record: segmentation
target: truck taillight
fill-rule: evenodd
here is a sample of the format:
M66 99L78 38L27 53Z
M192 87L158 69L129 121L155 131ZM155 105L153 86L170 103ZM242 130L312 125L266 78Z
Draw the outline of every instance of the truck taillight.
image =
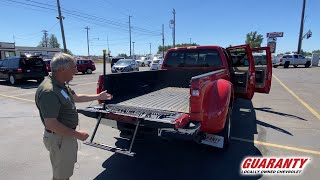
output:
M283 58L280 58L280 62L284 61L283 60Z
M101 75L100 74L97 84L97 91L96 89L97 94L100 94L102 92L103 86L103 77L105 76ZM103 102L104 101L99 101L98 100L99 104Z
M194 80L196 81L191 81L190 86L191 84L190 89L190 113L199 113L201 110L201 105L202 101L200 100L202 99L201 96L200 88L199 90L200 85L198 80Z
M20 69L19 67L17 70L18 73L21 73L22 71L21 67Z

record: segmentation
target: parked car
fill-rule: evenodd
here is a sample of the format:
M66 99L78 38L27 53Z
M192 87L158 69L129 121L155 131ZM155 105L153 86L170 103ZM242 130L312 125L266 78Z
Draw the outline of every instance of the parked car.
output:
M162 63L163 63L163 59L159 59L155 58L157 59L153 59L153 61L150 66L150 70L157 70L161 69Z
M51 70L50 63L52 59L44 59L44 62L46 65L47 72L51 72Z
M87 73L88 74L92 74L92 72L96 70L96 68L94 62L91 60L77 60L77 68L78 72L82 72L83 74Z
M306 67L310 67L311 63L311 59L309 58L307 58L299 54L288 54L284 55L280 61L281 65L285 66L284 67L284 68L288 68L291 65L295 66L293 67L298 67L298 65L304 65Z
M123 57L111 57L111 67L117 62L121 59L126 59Z
M139 66L137 62L135 60L131 59L120 59L118 62L113 65L111 69L112 73L126 72L135 71L139 71Z
M283 65L281 64L283 59L282 60L282 56L277 56L279 57L273 57L272 60L273 67L276 68L279 66Z
M14 85L20 81L27 80L37 80L38 82L42 82L45 76L49 75L48 74L46 67L46 65L42 59L38 56L22 56L20 57L12 57L1 60L0 61L0 79L7 80L8 80L11 85Z
M147 66L145 65L150 66L149 62L148 62L146 57L143 56L139 58L140 59L135 60L138 64L140 66Z

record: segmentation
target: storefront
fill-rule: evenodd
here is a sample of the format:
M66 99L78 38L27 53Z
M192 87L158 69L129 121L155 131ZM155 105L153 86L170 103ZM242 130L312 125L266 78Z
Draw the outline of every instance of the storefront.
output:
M16 56L15 47L15 43L12 43L0 42L0 59L7 58L7 57Z
M19 46L15 46L15 43L0 42L0 59L1 59L14 56L18 56L28 54L35 54L43 56L43 58L51 58L56 53L62 52L62 49L58 48L54 48L38 47L31 47Z

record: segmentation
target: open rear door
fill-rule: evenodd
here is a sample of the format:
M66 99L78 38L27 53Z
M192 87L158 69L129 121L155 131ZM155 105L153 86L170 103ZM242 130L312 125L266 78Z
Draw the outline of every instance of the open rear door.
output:
M264 93L269 93L271 87L272 71L272 61L271 57L270 48L268 47L262 47L260 48L253 48L252 50L253 56L255 63L255 69L256 79L255 88L255 92Z
M231 59L231 63L230 61L231 66L230 70L231 76L231 82L233 83L235 96L238 97L251 100L253 98L255 87L255 67L254 60L253 58L251 49L249 45L242 45L238 46L235 46L227 48L227 50Z

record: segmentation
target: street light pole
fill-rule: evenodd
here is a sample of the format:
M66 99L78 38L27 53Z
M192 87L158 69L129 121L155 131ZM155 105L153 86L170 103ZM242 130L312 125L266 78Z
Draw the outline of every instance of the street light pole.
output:
M132 42L133 48L132 52L133 56L132 54L134 60L135 58L134 47L134 43L136 42Z
M89 45L89 41L88 30L90 29L88 26L84 28L87 30L87 46L88 54L88 58L90 56Z
M131 17L133 16L129 16L129 35L130 43L129 41L130 51L130 58L131 56Z
M301 51L302 41L303 37L302 39L303 34L304 20L305 8L306 0L303 0L303 5L302 10L301 21L300 28L299 39L297 52L299 55Z
M149 53L151 56L151 44L153 43L149 43L150 45L150 53Z

